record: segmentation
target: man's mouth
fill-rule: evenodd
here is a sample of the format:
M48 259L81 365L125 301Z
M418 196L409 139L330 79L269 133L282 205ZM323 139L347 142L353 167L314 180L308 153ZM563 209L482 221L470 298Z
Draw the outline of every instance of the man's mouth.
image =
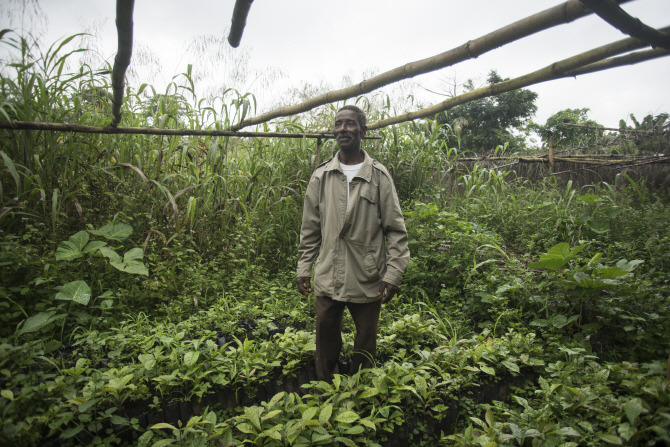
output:
M340 141L347 141L351 140L351 136L341 136L337 138L338 143Z

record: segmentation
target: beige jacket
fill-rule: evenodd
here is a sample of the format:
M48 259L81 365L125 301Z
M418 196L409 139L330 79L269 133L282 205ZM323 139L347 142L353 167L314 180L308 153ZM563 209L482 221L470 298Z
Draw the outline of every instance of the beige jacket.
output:
M385 167L364 152L364 162L350 185L349 207L347 207L347 182L338 160L339 151L335 157L319 166L312 175L305 196L300 240L297 276L311 277L312 264L317 256L314 279L314 291L317 296L327 296L339 301L362 303L374 302L382 297L377 294L382 280L390 284L399 285L410 258L407 233L393 181Z

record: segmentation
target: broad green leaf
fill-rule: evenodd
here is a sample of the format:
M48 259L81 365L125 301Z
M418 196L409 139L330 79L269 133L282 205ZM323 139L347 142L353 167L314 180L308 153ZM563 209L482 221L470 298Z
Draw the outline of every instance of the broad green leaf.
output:
M618 436L609 434L603 434L599 436L600 439L610 444L618 445L622 445L622 441L621 440Z
M90 230L90 233L110 239L118 241L122 241L129 237L132 233L132 227L126 224L120 223L112 223L110 222L98 230Z
M67 429L62 432L60 436L60 439L67 439L72 437L76 435L86 427L83 425L79 425L79 426Z
M155 433L151 431L147 431L139 437L137 447L147 447L152 438L154 434Z
M565 436L569 436L578 437L583 436L578 431L571 427L563 427L554 433L559 434Z
M97 399L93 398L91 398L85 402L80 405L79 404L78 410L83 413L85 412L93 406L97 401Z
M279 392L281 393L277 393L270 401L268 405L268 407L270 407L276 404L281 400L282 400L286 393L284 392Z
M15 400L14 399L14 396L12 391L10 390L2 390L1 392L0 390L0 395L11 401Z
M490 375L496 376L495 375L495 370L494 368L482 365L480 365L480 367L481 371L482 371Z
M185 366L189 368L195 365L197 361L199 356L199 352L195 351L196 352L189 352L184 355L184 362Z
M154 425L149 429L167 429L176 430L177 428L169 424L165 423L159 423Z
M602 234L610 231L610 227L609 222L603 221L595 221L590 223L590 226L591 230L598 234Z
M362 426L358 425L355 426L349 429L344 432L346 434L354 435L359 434L364 432L364 428Z
M349 447L357 447L356 443L355 443L351 440L347 438L341 437L337 437L333 440L345 445Z
M123 262L110 259L110 264L121 271L132 274L138 274L148 276L148 270L142 261L143 257L143 249L135 247L124 254Z
M351 423L359 419L359 415L352 411L346 411L335 418L336 421L346 423Z
M376 431L376 425L371 421L366 419L362 419L358 422L360 423L371 429Z
M580 252L586 247L586 243L574 248L571 252L568 243L559 243L553 247L544 255L540 255L540 261L528 265L528 268L543 268L549 270L556 270L562 267L575 257Z
M89 302L91 297L91 288L83 281L74 281L67 284L56 294L55 299L69 301L73 301L86 306Z
M102 247L106 246L107 244L106 242L102 241L90 241L83 249L82 251L87 254L93 255L97 254L97 251Z
M515 364L509 361L502 361L501 364L502 364L510 370L514 372L519 373L520 371L518 365Z
M129 421L126 419L118 415L112 415L111 420L112 423L118 425L129 425Z
M115 262L122 262L122 261L120 257L116 251L109 247L105 246L104 247L100 247L99 249L102 255L110 259L110 262L114 261Z
M54 315L57 311L50 311L46 312L41 312L27 319L19 332L19 336L21 334L38 331L55 320Z
M156 362L155 358L153 354L140 354L138 358L139 360L143 365L146 369L151 369L155 366Z
M176 443L175 439L161 439L152 445L152 447L163 447L174 443L175 441ZM162 424L158 424L156 425L160 425ZM168 425L170 424L166 424L164 425Z
M324 425L329 421L332 414L333 407L330 403L322 409L320 414L319 417L319 422L323 425Z
M359 398L364 399L377 395L381 391L377 388L369 388L365 390L359 395Z
M252 425L247 423L243 423L236 426L236 428L240 431L244 433L252 434L256 433L256 431Z
M634 425L636 420L639 415L645 411L641 404L641 400L639 398L635 398L630 401L624 405L624 409L627 417L631 425Z
M67 241L60 242L56 252L56 260L61 260L70 261L82 257L84 248L87 244L89 240L89 235L87 231L81 231L71 236Z
M316 407L310 407L302 413L302 419L303 421L307 421L311 419L316 415L318 408Z
M561 328L567 324L568 320L566 316L564 315L555 315L552 320L552 325L557 328Z

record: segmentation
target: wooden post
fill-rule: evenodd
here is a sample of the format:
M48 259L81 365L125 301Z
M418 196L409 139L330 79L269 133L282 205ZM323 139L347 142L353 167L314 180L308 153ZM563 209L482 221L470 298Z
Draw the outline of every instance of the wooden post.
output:
M548 158L549 156L550 169L550 173L552 173L553 175L554 169L554 135L552 134L550 135L549 148L549 153Z
M317 143L315 160L314 169L320 165L321 164L320 159L321 161L321 150L322 140L321 138L317 138Z

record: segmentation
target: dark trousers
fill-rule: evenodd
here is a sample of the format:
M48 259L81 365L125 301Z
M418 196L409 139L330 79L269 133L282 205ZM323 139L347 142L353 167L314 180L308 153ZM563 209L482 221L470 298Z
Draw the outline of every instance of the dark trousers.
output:
M347 303L333 300L328 297L316 297L316 304L317 317L316 326L316 372L319 380L331 383L334 374L346 373L351 374L356 373L360 367L365 368L371 367L376 350L376 340L378 323L381 306L381 299L372 303ZM349 371L339 371L338 361L342 345L341 333L343 312L346 306L355 322L356 334L354 342L354 352Z

